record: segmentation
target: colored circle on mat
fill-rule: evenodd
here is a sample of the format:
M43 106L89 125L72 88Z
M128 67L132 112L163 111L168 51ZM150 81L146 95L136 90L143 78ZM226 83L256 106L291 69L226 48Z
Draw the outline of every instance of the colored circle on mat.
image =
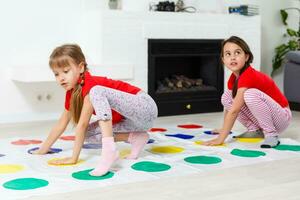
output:
M50 149L47 154L53 154L58 153L62 151L62 149L56 148L50 148ZM32 152L39 149L39 147L34 147L36 148L29 149L27 152L30 154L32 154Z
M231 154L236 156L243 157L255 157L264 156L267 154L261 151L252 150L248 150L234 149L233 149L231 152Z
M216 164L222 162L222 159L217 157L211 156L192 156L190 157L183 158L185 159L183 160L189 163L196 164Z
M24 169L24 166L23 165L9 164L0 164L0 174L13 173L20 171Z
M169 154L180 153L184 151L184 148L180 147L172 146L155 146L151 148L150 151L154 153L162 153Z
M102 148L102 145L98 143L85 143L87 144L83 144L83 148L86 149L98 149Z
M131 153L131 149L124 149L120 150L119 154L121 158L125 158L126 157Z
M194 138L194 136L185 134L166 134L166 136L179 138L182 139L190 139Z
M26 145L35 144L39 144L43 142L40 140L25 140L21 139L16 141L11 142L11 144L18 145Z
M220 133L216 133L212 131L204 131L203 133L210 135L218 135ZM232 132L228 133L231 134L232 134Z
M72 177L79 180L102 180L111 178L115 175L114 174L113 172L109 172L102 176L92 176L88 173L94 169L87 169L89 170L80 171L72 173Z
M196 129L204 127L202 125L192 124L181 124L183 125L179 125L176 127L187 129Z
M275 147L273 148L277 150L290 151L300 151L300 145L287 145L281 144L283 145L279 145Z
M28 190L35 189L47 186L50 183L47 181L42 179L30 178L18 178L20 179L15 179L7 182L3 184L3 187L8 189L17 190Z
M0 157L4 157L5 155L4 154L0 154Z
M161 128L152 128L148 131L153 132L163 132L167 131L167 129Z
M75 140L75 136L71 135L72 136L62 136L58 139L69 141L74 141Z
M50 164L51 161L53 161L61 159L62 158L53 158L47 161L48 165L53 166L60 167L75 166L76 166L83 163L85 161L81 159L80 159L76 162L78 163L72 164L62 164L58 165L54 164Z
M169 170L171 167L171 166L166 164L154 162L148 161L141 161L143 162L139 162L132 165L131 168L138 171L153 172L160 172Z
M147 143L148 144L154 143L156 141L153 139L149 139Z
M212 146L214 147L223 147L227 146L227 145L223 143L224 144L214 145ZM202 145L204 141L198 140L200 141L195 141L194 143L198 145Z
M264 139L260 138L237 138L235 139L239 142L246 143L258 143L262 141Z

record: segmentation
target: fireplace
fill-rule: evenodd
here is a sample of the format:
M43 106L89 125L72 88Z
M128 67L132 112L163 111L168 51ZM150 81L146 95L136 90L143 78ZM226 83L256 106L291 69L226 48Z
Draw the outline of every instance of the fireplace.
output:
M148 92L157 103L159 111L159 116L212 112L222 111L221 98L224 88L224 70L220 58L221 44L222 40L180 39L148 39Z

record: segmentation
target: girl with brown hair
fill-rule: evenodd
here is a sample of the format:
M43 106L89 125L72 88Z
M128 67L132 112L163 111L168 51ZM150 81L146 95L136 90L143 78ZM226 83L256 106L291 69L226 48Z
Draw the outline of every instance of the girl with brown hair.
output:
M237 137L264 137L265 139L261 146L263 148L269 148L277 146L280 143L278 139L279 134L283 132L288 126L292 118L291 113L287 99L281 92L272 79L268 76L256 70L250 65L253 59L253 55L249 47L245 41L238 37L233 36L224 41L222 45L221 58L224 64L232 73L228 81L228 89L224 93L221 100L225 110L223 127L220 129L212 131L218 133L218 137L212 140L205 142L204 145L217 145L223 143L231 130L237 118L247 129L248 131Z
M56 165L67 164L72 164L77 163L84 140L96 140L96 142L102 142L102 150L101 159L97 167L89 173L94 176L101 176L106 174L114 163L119 157L119 153L116 147L115 141L127 141L132 145L131 154L126 158L131 159L136 159L139 155L149 138L147 130L152 127L154 121L157 117L157 106L150 96L139 88L122 81L114 80L103 77L91 75L88 70L84 54L79 46L74 44L68 44L57 47L51 54L49 64L56 78L57 83L66 90L65 109L57 124L52 129L48 137L39 149L35 154L45 154L64 131L71 119L76 126L74 147L72 156L67 158L56 160L51 163ZM90 123L90 119L94 113L96 122Z

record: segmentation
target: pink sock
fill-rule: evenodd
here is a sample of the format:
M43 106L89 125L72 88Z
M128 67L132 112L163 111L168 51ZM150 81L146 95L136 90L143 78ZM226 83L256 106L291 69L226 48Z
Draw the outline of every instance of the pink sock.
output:
M101 159L99 163L94 170L90 172L90 175L95 176L101 176L106 174L109 170L112 165L119 157L119 152L117 151L115 142L113 137L106 137L102 138L102 150Z
M149 139L149 136L147 132L133 132L132 134L131 132L128 138L128 142L132 144L131 153L130 155L125 158L129 159L137 159L140 153L144 147L147 143Z

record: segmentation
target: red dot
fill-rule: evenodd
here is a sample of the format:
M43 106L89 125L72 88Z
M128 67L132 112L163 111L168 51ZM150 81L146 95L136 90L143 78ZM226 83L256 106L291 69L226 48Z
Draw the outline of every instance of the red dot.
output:
M70 141L74 141L75 140L75 136L61 136L60 139L63 140Z
M22 145L37 144L42 143L42 141L38 140L25 140L21 139L16 141L11 142L11 144L18 145Z
M39 140L30 140L30 144L39 144L43 142Z
M179 128L192 129L196 129L204 127L202 125L192 124L184 124L182 125L178 125Z
M167 131L167 129L161 128L152 128L148 131L153 132L163 132Z

